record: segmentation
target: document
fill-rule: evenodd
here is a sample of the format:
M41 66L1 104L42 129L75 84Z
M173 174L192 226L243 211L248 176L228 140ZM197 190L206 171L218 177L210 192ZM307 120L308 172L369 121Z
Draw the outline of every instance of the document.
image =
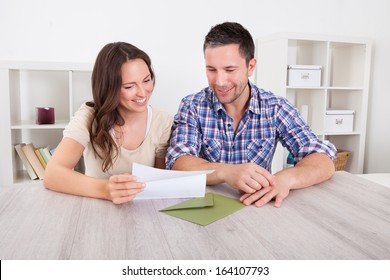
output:
M191 171L176 171L159 169L143 165L137 163L133 163L132 174L137 177L139 181L146 183L145 189L136 195L135 199L158 199L181 198L204 197L206 188L206 175L213 172L215 170Z

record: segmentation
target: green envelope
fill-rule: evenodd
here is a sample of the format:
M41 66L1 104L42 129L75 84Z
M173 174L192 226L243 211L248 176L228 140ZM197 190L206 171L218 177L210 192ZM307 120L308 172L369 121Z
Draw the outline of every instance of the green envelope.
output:
M159 211L166 214L204 226L231 214L246 206L237 199L230 198L225 196L213 193L206 193L204 197L191 199L169 207Z

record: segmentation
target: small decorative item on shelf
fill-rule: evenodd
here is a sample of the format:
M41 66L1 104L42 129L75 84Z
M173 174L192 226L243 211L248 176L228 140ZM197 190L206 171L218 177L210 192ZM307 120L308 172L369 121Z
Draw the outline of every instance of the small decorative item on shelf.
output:
M36 123L39 124L54 124L55 122L55 112L53 107L37 107L36 110Z
M338 171L345 170L345 169L348 159L350 152L348 151L341 150L337 150L337 156L333 161L335 166L335 170Z

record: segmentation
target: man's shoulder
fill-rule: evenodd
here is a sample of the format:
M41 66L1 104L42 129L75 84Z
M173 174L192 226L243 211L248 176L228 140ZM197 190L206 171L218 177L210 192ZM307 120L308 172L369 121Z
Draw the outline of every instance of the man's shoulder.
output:
M269 90L268 90L254 86L252 89L252 91L256 98L258 98L261 102L265 103L264 102L271 104L278 104L282 102L283 104L286 100L286 98L282 97Z
M196 93L190 94L186 96L182 99L182 103L184 103L188 105L196 105L204 103L209 103L211 100L211 93L209 89L207 88L205 88L200 91Z

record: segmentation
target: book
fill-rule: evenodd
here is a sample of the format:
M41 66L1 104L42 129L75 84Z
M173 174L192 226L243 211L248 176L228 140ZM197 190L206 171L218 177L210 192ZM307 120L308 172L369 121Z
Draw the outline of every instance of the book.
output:
M19 143L14 146L16 151L20 158L28 174L32 180L38 179L38 177L23 151L22 148L25 144L23 143Z
M46 163L47 164L51 157L52 156L50 152L48 147L46 146L39 149L39 150Z
M45 170L46 167L46 163L40 151L40 148L35 148L35 150L34 151L38 159L42 165Z
M33 168L38 177L38 178L42 180L44 177L44 169L35 152L35 148L36 149L32 143L30 143L23 146L22 145L22 149L29 162Z

